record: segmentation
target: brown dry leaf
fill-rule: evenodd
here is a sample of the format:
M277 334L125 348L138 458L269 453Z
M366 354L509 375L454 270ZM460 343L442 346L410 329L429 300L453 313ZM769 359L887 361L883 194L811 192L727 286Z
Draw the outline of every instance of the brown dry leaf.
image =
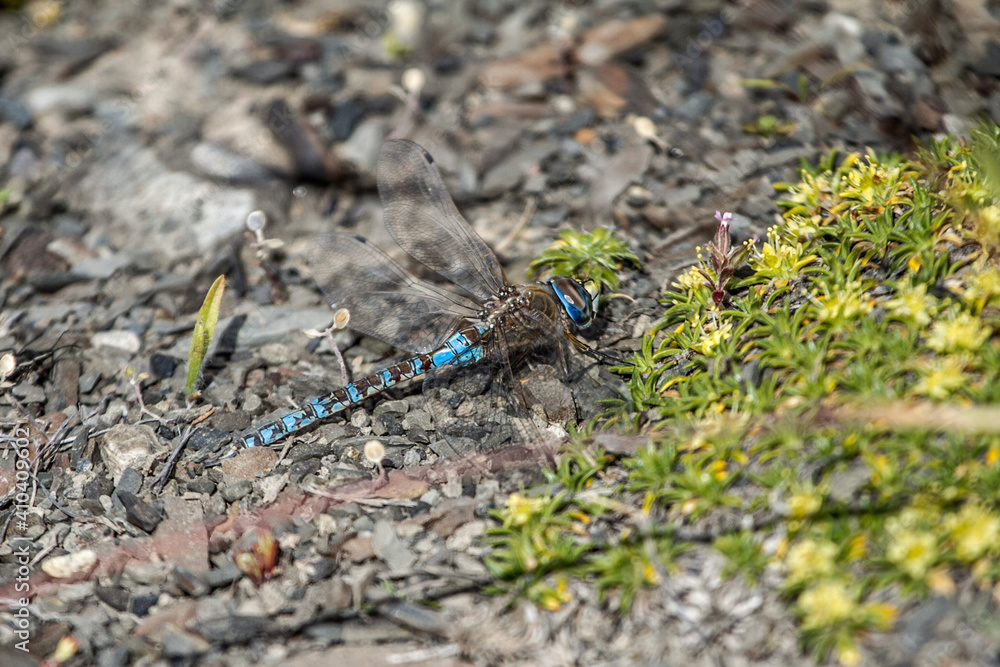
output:
M390 476L388 483L383 486L373 493L371 497L376 498L392 500L402 500L418 498L428 491L430 487L426 481L414 478L398 472Z
M266 474L272 470L277 460L277 454L269 448L263 447L257 447L239 450L235 456L223 460L221 464L224 473L234 480L253 480L258 477Z
M834 410L834 415L840 419L853 421L858 420L886 428L946 431L952 433L1000 433L1000 408L984 406L968 407L955 405L933 404L922 402L886 402L873 405L846 407Z
M371 559L375 557L371 536L356 536L345 541L340 547L339 554L343 555L353 563L360 563Z
M501 89L510 89L519 88L527 84L541 84L562 75L566 71L562 48L556 44L547 43L534 47L515 57L488 64L483 69L479 77L486 87Z
M475 519L475 510L478 504L474 498L461 497L453 499L446 499L431 513L427 526L441 537L447 537L451 535L462 525Z
M595 111L600 118L615 118L626 105L626 99L610 88L598 77L596 72L592 70L582 70L578 75L578 86L580 95Z
M594 442L606 451L613 454L628 455L633 455L640 448L646 445L650 440L649 436L637 435L621 435L609 433L599 433L594 436Z
M603 64L616 57L629 52L653 38L666 28L667 20L663 15L654 14L641 17L625 22L616 20L607 22L593 28L586 32L576 54L578 61L586 65L595 66Z

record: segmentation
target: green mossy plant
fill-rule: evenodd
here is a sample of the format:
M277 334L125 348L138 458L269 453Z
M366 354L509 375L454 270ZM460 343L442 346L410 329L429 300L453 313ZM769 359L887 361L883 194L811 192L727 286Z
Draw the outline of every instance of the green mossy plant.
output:
M493 556L496 563L522 563L493 570L511 588L528 592L545 580L544 607L557 608L569 594L565 576L594 582L604 594L614 592L623 611L644 586L654 585L682 545L673 537L672 526L721 511L763 514L773 519L754 530L741 528L715 535L714 546L728 560L730 573L756 583L766 570L778 573L790 612L798 619L805 647L822 660L832 653L844 665L862 659L858 641L866 632L889 629L905 604L929 594L951 595L963 580L1000 596L1000 421L989 418L1000 399L1000 131L994 126L978 129L970 143L950 139L930 144L911 160L895 156L830 153L815 166L804 166L799 183L781 185L783 220L742 257L730 256L717 237L704 260L679 276L661 298L665 308L629 362L616 369L627 378L632 403L613 406L606 415L618 428L630 427L646 442L629 456L589 455L582 435L551 481L548 495L536 497L531 521L517 522L518 504L498 511ZM536 262L569 271L586 252L564 250ZM656 549L642 549L641 525L661 526ZM593 539L590 521L598 507L618 519L602 521L602 539ZM745 256L750 271L732 271Z

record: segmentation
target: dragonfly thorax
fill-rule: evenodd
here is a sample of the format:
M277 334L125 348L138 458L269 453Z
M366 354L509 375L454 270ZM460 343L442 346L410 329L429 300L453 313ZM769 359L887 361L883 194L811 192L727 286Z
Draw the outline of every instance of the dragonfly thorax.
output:
M506 286L495 298L485 303L478 316L491 330L502 324L505 318L517 310L529 306L531 299L522 289L516 286Z

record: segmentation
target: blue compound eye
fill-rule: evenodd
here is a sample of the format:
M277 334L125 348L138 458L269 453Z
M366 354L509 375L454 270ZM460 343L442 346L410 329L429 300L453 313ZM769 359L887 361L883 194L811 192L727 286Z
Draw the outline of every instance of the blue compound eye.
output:
M596 312L596 301L591 290L580 283L567 277L553 277L546 282L571 321L578 326L586 328L593 322Z

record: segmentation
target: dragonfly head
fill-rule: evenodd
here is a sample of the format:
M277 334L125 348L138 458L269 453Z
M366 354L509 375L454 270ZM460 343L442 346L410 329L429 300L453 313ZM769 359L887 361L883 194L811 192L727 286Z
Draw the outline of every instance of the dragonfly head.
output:
M582 328L589 327L595 318L598 302L598 296L596 283L589 281L582 283L567 277L558 276L545 281L571 321L576 325Z

